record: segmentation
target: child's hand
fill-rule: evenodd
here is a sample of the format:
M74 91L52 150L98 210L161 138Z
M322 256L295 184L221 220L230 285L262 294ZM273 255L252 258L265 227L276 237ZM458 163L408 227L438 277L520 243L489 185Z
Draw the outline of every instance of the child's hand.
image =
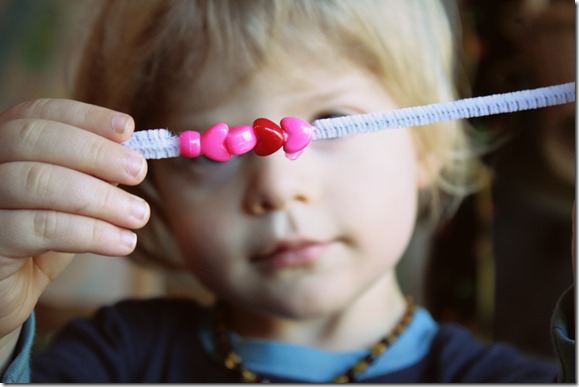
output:
M134 122L128 115L74 101L44 99L18 105L0 114L0 338L18 329L30 314L43 290L62 272L75 253L89 252L107 255L126 255L133 251L137 238L129 229L141 228L148 221L149 207L143 200L117 188L117 184L136 185L144 179L147 169L146 161L140 154L119 144L130 136L134 129Z

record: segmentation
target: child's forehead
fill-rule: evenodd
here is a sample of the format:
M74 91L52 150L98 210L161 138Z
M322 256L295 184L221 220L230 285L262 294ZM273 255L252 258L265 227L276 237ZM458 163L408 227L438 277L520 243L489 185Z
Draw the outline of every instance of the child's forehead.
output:
M240 87L228 90L225 95L215 96L212 104L203 109L190 98L185 98L173 106L172 123L179 127L196 126L195 130L201 130L218 122L225 122L230 125L251 124L256 118L263 117L276 121L286 116L296 116L308 120L316 118L320 115L331 113L358 113L388 109L396 105L385 87L367 71L347 62L342 62L327 69L311 64L301 66L299 72L295 72L288 76L284 76L277 71L262 70ZM189 95L195 98L198 89L192 89ZM369 101L369 95L375 96L376 100Z
M194 79L185 74L174 82L173 95L180 98L174 98L173 103L183 106L192 111L201 111L206 110L242 95L253 100L258 100L299 93L306 97L310 95L321 95L334 92L336 88L346 83L349 75L355 73L363 74L369 78L374 78L369 71L346 56L338 53L332 53L329 47L324 55L297 47L280 46L271 50L271 54L267 59L244 74L237 73L231 69L231 64L216 59L208 65Z

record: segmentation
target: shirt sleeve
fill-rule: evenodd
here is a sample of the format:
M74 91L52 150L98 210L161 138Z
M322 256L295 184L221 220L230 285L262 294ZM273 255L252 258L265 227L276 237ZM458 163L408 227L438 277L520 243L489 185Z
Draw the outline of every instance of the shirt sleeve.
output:
M552 319L551 326L554 346L560 361L560 370L557 378L557 382L564 383L576 383L576 365L575 308L575 287L571 286L563 295L558 302Z
M35 316L33 312L22 326L19 339L15 351L15 356L12 361L8 366L2 378L3 383L30 383L30 355L34 337L35 327Z

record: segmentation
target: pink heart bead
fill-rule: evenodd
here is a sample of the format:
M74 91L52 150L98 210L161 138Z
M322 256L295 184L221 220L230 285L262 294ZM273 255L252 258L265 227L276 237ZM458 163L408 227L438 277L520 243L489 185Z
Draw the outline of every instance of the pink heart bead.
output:
M313 137L313 127L307 122L295 117L286 117L281 120L280 125L287 135L284 146L284 150L288 158L294 160L300 155L304 148L309 145Z
M191 158L198 157L201 153L200 133L194 131L185 131L179 134L180 154L181 156Z
M226 140L226 147L229 152L233 155L241 155L250 151L254 148L257 142L257 139L252 126L246 125L241 125L230 128L229 133Z
M212 160L223 162L228 161L232 156L226 148L225 142L229 132L229 127L223 123L217 123L206 130L201 136L201 153Z

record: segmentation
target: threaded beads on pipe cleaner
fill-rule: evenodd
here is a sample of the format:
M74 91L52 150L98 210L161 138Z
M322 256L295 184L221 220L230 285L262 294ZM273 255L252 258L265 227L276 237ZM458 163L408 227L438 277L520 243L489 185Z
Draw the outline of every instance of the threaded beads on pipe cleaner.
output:
M422 106L404 108L385 112L355 115L316 120L312 125L298 118L286 117L278 125L264 118L258 118L251 126L245 125L229 129L226 124L221 123L214 125L201 135L195 131L183 132L178 138L165 129L156 129L136 132L123 145L141 152L147 159L155 159L181 156L192 157L203 155L218 161L226 161L233 155L243 154L253 149L256 154L265 157L283 147L287 157L295 160L312 140L327 139L394 128L418 126L445 121L478 117L534 109L563 104L575 101L575 82L529 90L465 99Z

